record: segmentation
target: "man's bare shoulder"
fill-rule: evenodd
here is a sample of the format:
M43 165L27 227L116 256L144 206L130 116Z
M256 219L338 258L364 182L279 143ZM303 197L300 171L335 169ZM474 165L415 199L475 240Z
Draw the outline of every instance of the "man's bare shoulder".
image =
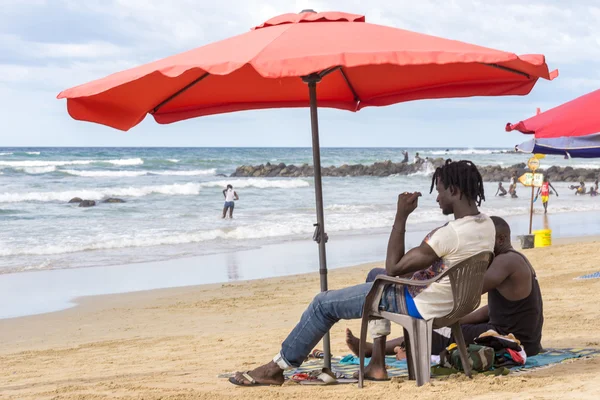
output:
M525 256L518 252L514 251L508 251L508 252L496 255L492 263L492 266L512 268L512 269L529 268L528 264L525 258Z

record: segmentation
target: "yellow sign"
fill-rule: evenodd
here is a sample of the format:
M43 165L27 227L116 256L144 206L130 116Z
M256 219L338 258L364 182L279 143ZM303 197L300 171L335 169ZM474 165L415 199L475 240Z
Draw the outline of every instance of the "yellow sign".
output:
M544 175L540 173L526 173L519 177L519 182L526 186L530 187L531 186L537 187L541 187L543 183L543 177Z
M538 160L543 159L547 156L544 154L535 154L534 157L538 159Z
M538 169L540 165L540 162L538 158L534 157L533 157L529 159L527 164L530 170L534 171Z

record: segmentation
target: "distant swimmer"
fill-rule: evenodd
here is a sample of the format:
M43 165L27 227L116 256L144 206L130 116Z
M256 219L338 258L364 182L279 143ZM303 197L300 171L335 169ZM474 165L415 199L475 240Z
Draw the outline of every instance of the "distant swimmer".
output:
M225 198L225 202L224 205L222 218L226 217L227 211L229 208L229 218L232 218L235 203L234 202L235 200L239 200L238 194L233 190L233 186L229 183L226 188L222 191Z
M569 186L569 189L576 190L575 194L577 195L581 195L586 194L587 190L586 189L585 183L582 181L580 181L579 185L573 185Z
M495 195L496 196L504 197L507 193L506 189L503 186L502 182L499 182L498 185L498 189Z
M535 199L541 194L541 198L544 209L544 213L547 213L548 204L550 192L550 188L553 188L552 189L558 198L558 193L557 191L552 185L549 180L547 176L544 176L543 182L541 187L539 188L538 189Z

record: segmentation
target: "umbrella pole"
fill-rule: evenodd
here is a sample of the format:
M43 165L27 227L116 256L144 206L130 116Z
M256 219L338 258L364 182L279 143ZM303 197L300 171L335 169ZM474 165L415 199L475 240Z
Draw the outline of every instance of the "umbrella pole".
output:
M317 220L317 225L314 238L317 242L319 247L320 282L321 286L321 292L328 291L327 278L326 245L327 238L325 234L321 171L319 135L316 85L322 78L317 75L312 75L304 79L308 84L309 91L311 123L314 177ZM330 336L328 331L323 338L324 364L326 368L331 368Z

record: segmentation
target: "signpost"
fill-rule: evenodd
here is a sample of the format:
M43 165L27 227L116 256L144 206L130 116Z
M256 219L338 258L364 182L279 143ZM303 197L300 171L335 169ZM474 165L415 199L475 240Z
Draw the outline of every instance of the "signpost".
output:
M532 191L531 191L530 214L529 231L530 236L532 232L533 204L534 204L534 192L536 187L541 187L543 183L543 174L534 172L540 167L540 162L538 158L533 157L528 160L527 165L532 172L523 174L518 180L525 186L531 186Z

